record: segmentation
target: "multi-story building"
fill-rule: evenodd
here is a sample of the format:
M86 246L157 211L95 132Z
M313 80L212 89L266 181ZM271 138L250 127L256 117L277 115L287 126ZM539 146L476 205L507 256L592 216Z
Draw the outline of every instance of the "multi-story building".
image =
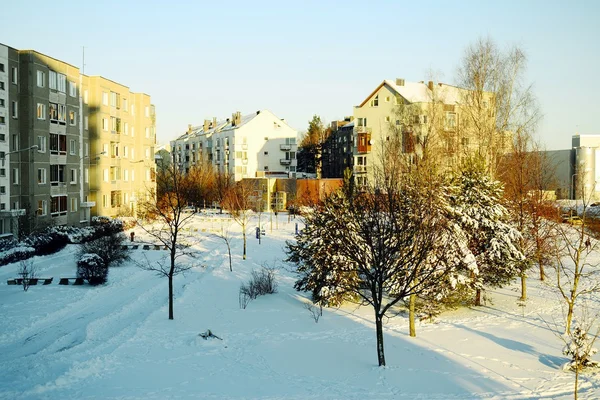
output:
M205 120L202 126L195 127L189 126L187 132L171 142L173 159L174 163L187 172L190 168L202 162L208 162L220 171L229 174L237 181L247 178L258 178L295 177L297 144L296 143L297 131L290 127L286 122L267 110L261 110L254 113L242 116L240 112L233 113L231 118L218 121L216 117L211 120Z
M402 133L402 152L408 154L419 154L420 148L426 136L430 146L435 146L439 152L439 160L443 167L451 168L459 163L462 157L489 144L483 142L470 122L460 114L465 112L469 91L442 83L426 82L407 82L402 78L394 81L385 80L359 105L354 108L353 163L353 172L359 185L364 184L373 176L373 169L380 161L379 154L394 129ZM493 94L485 92L481 94L482 118L487 119L486 123L492 126L489 122L494 118L490 105L493 100ZM501 153L507 152L510 145L510 133L489 132L494 136L495 144Z
M156 142L155 121L155 110L147 94L131 92L128 87L99 76L84 77L83 104L95 111L89 115L89 122L84 124L89 133L91 147L85 155L90 169L89 186L89 198L93 204L92 209L93 214L112 217L135 214L137 200L144 198L156 189L154 151Z
M85 76L77 67L32 50L18 50L0 44L0 163L0 234L16 233L19 225L34 228L49 225L75 225L88 224L92 215L116 216L130 211L139 193L147 193L152 188L155 134L154 110L148 95L129 92L128 88L103 78ZM113 94L123 94L127 100L128 110L121 110L112 103L105 105L103 101L105 94L113 101ZM131 128L131 136L121 141L119 128L125 125ZM129 170L126 175L112 166ZM105 170L109 170L109 181L104 180ZM126 154L130 156L124 161L120 158ZM124 120L120 126L116 121L120 119ZM129 205L125 210L121 204Z
M331 133L323 145L321 160L322 164L322 178L344 178L344 171L348 168L352 169L353 161L353 140L354 124L353 117L347 117L343 120L339 121L333 121L331 124Z

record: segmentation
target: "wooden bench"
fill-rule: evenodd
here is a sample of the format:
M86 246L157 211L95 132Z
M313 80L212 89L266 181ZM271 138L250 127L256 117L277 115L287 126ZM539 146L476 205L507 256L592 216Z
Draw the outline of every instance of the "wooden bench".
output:
M52 283L53 279L53 277L49 277L51 278L28 278L29 285L37 285L40 280L42 285L48 285ZM11 279L7 280L7 285L22 285L23 283L23 278L14 278L16 279Z

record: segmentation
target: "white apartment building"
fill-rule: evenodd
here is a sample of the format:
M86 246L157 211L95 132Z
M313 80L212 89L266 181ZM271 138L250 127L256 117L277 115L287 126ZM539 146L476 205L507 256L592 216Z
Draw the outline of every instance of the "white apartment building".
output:
M229 174L237 181L247 178L258 178L295 177L297 163L296 158L297 146L296 142L297 131L289 126L286 122L267 110L260 110L254 113L242 116L240 112L233 113L231 118L219 121L215 118L204 121L203 125L195 127L189 126L188 131L175 140L171 144L174 163L187 172L191 168L203 161L209 162L221 171Z

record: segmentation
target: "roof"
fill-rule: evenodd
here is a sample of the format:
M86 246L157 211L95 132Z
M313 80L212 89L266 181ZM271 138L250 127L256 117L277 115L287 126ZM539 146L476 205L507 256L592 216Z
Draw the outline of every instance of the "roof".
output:
M442 101L446 104L455 104L459 101L461 89L453 86L442 83L435 84L433 93L425 82L406 82L401 86L396 84L396 82L392 80L385 80L358 106L361 107L367 103L384 85L388 87L393 91L411 103L424 103L431 102L434 97Z

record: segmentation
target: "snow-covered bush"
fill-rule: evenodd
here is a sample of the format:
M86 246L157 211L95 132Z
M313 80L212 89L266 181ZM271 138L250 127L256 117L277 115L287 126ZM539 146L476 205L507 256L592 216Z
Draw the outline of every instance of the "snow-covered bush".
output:
M35 249L35 255L45 255L52 254L64 248L68 243L68 237L65 232L55 229L57 227L50 227L42 231L34 233L27 237L23 242L27 245Z
M17 246L5 251L0 254L0 266L27 259L33 257L35 254L35 248L28 246L17 245Z
M245 309L247 305L250 301L255 299L259 296L267 294L273 294L277 292L277 283L275 277L275 269L263 266L260 271L252 271L250 280L246 283L240 286L239 297L240 308Z
M594 368L599 366L598 362L591 360L592 356L597 353L597 349L593 347L596 336L588 334L587 330L578 325L577 324L565 341L566 345L563 349L563 355L571 357L571 361L564 367L573 371L581 371L590 368Z
M125 234L120 233L114 233L108 236L104 236L92 241L81 244L78 253L80 258L87 254L94 254L99 257L103 266L107 268L111 266L118 265L129 259L129 250L125 247L123 245L126 240Z
M77 264L77 277L87 280L90 285L97 285L106 283L108 272L108 267L104 265L102 258L96 254L87 253L81 255Z

